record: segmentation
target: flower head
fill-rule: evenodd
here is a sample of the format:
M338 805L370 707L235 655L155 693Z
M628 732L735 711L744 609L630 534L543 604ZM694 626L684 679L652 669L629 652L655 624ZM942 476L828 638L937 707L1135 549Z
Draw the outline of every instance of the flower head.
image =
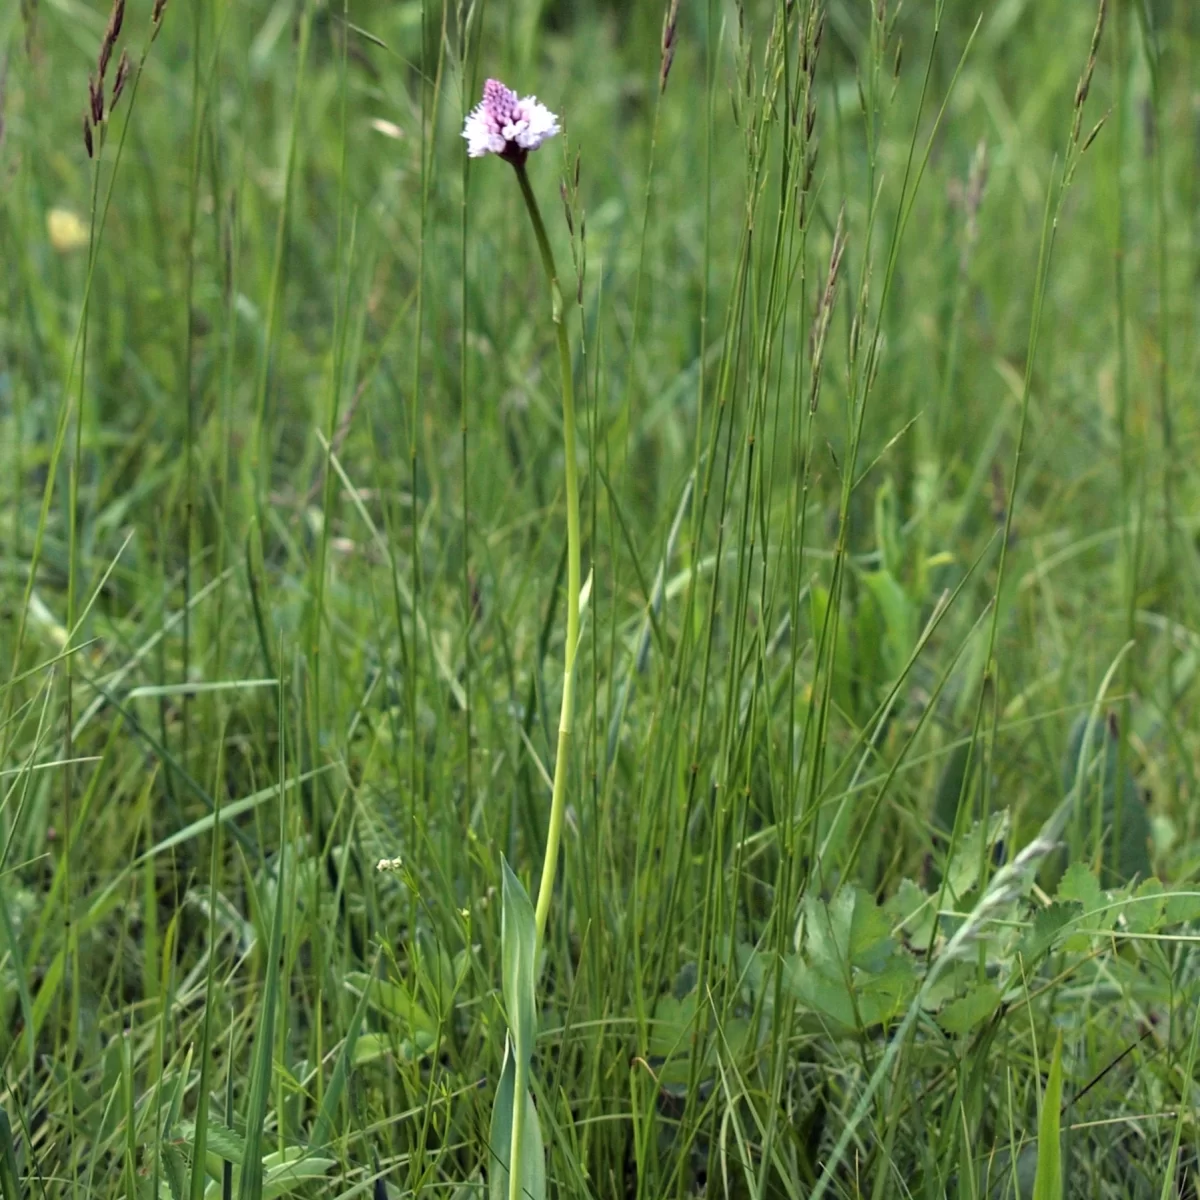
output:
M516 93L497 80L490 79L485 83L482 102L470 112L465 121L463 135L468 144L468 155L477 158L492 152L515 164L523 163L529 151L536 149L547 139L561 131L557 117L533 96L519 98Z

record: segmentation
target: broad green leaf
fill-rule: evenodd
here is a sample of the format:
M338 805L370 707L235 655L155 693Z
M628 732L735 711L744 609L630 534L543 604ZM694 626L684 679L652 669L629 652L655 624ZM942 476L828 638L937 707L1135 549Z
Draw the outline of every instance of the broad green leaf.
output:
M895 950L890 923L872 897L856 887L841 887L828 904L810 896L806 901L805 939L806 957L815 968L839 976L849 967L859 967L868 970L879 970Z
M871 896L855 887L843 887L827 904L813 897L806 899L803 955L790 961L784 977L790 992L803 1005L850 1028L886 1022L899 1012L915 986L912 965L907 955L898 953L890 932L890 922Z
M894 483L891 477L887 475L875 491L875 540L883 570L898 578L902 568L902 535Z
M322 1179L339 1164L336 1159L313 1155L306 1147L294 1146L267 1156L264 1161L265 1173L263 1189L264 1200L271 1200L298 1190L298 1185L308 1181Z
M261 1174L263 1200L276 1200L280 1197L296 1194L304 1195L311 1194L303 1185L326 1177L331 1170L338 1166L337 1160L313 1155L307 1147L294 1146L272 1153L263 1160ZM218 1200L222 1193L222 1180L218 1177L210 1181L205 1192L205 1200ZM235 1187L240 1186L241 1171L235 1168L233 1182Z
M1060 1134L1060 1116L1062 1089L1062 1036L1060 1031L1057 1039L1046 1087L1042 1100L1038 1123L1038 1157L1032 1200L1062 1200L1063 1192Z
M260 1013L255 1032L254 1057L250 1073L246 1120L246 1139L241 1164L242 1170L236 1194L239 1200L265 1200L262 1161L263 1138L273 1071L276 1015L279 1001L285 897L285 860L281 858L279 864L279 879L272 911L268 945L268 955L260 1005ZM281 828L285 820L285 805L281 802Z
M666 1060L686 1050L691 1044L697 1005L697 995L693 992L681 999L670 995L661 997L655 1007L654 1018L649 1025L647 1051L653 1058Z
M527 1068L531 1060L537 1029L535 989L535 968L536 938L534 909L522 885L507 863L502 859L503 887L502 928L502 985L505 1004L517 1062Z
M434 1019L412 996L404 985L394 981L372 978L365 972L355 971L347 974L344 981L348 989L360 997L364 995L372 1008L383 1015L401 1023L407 1033L436 1036L438 1025Z
M885 627L884 660L886 680L891 683L901 675L918 638L918 612L895 578L886 570L862 573L861 580L882 613Z
M387 1056L392 1051L393 1041L388 1035L375 1032L361 1033L356 1040L354 1049L353 1066L358 1067L376 1061Z
M946 1006L938 1016L938 1023L949 1033L959 1035L967 1034L993 1015L1000 1001L1000 990L992 983L984 983Z
M834 647L826 646L824 661L827 667L832 663L832 700L841 711L848 713L853 711L853 696L851 684L853 665L853 658L848 627L844 620L839 620ZM814 584L810 590L810 608L814 641L819 645L823 636L827 636L826 621L832 619L829 613L830 601L829 589Z
M510 1200L510 1181L509 1162L511 1149L516 1073L515 1057L510 1039L506 1044L504 1062L494 1101L489 1134L489 1159L488 1164L489 1200ZM521 1132L521 1147L517 1195L524 1200L543 1200L546 1194L545 1157L538 1115L529 1092L525 1090L523 1100L525 1106Z
M896 893L885 904L885 911L894 924L894 931L910 945L922 951L928 946L933 932L936 913L936 898L928 896L913 880L903 879Z

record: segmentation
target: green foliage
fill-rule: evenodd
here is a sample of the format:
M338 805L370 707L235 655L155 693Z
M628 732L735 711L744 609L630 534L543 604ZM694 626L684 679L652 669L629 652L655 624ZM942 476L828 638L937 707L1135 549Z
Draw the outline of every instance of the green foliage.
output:
M505 1059L494 1097L489 1137L489 1189L492 1200L515 1200L519 1197L541 1200L546 1194L544 1147L538 1116L530 1088L530 1070L537 1031L536 970L537 939L534 909L524 888L506 861L502 858L502 930L501 934L502 988L509 1031L505 1047Z
M1033 1200L1063 1200L1063 1174L1060 1138L1060 1112L1062 1100L1062 1063L1063 1041L1061 1032L1056 1040L1048 1077L1041 1099L1038 1127L1038 1144L1037 1167L1033 1190Z
M79 120L111 13L109 1L18 2L0 13L0 1198L579 1197L1023 1196L1173 1198L1194 1191L1200 868L1200 590L1193 291L1200 274L1193 113L1199 31L1189 4L1112 4L1094 45L1097 3L1015 0L979 5L750 0L740 4L207 0L127 5L87 153ZM508 164L464 157L460 120L490 76L549 102L565 128L526 164L569 304L566 362L577 396L584 613L570 737L558 742L568 572L560 367L535 245ZM531 908L557 769L566 783L561 862L544 936L531 937Z
M1113 724L1106 721L1092 721L1083 713L1072 726L1063 765L1063 784L1065 792L1076 795L1078 818L1076 822L1077 838L1082 838L1078 851L1103 863L1103 879L1123 883L1138 877L1145 879L1152 871L1149 855L1150 826L1145 804L1138 793L1129 763L1129 748L1123 749Z

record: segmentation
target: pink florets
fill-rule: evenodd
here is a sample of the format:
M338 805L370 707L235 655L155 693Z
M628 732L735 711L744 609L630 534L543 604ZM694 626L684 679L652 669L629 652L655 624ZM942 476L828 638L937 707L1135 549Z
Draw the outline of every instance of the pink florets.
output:
M492 152L516 164L522 163L530 151L536 149L547 139L561 131L557 117L533 96L521 97L498 80L490 79L485 83L482 101L468 115L464 124L463 137L468 143L468 156L480 157Z

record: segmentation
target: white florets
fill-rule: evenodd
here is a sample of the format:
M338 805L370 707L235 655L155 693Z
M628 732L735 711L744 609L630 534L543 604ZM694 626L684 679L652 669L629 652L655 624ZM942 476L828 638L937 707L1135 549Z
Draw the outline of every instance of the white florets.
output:
M533 96L521 97L498 81L490 79L485 83L483 99L465 119L463 133L470 157L481 157L491 152L516 162L523 162L527 153L538 148L544 141L561 131L557 116Z

